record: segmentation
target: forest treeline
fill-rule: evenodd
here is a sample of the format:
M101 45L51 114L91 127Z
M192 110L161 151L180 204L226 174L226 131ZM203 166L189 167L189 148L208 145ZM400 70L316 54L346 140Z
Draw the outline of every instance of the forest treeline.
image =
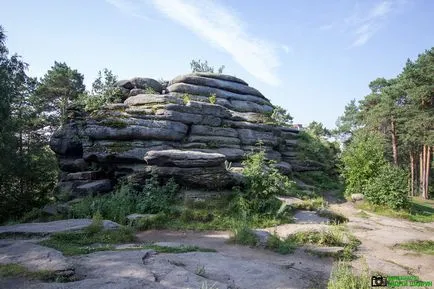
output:
M408 59L399 75L392 79L378 78L369 83L370 93L359 101L353 100L345 107L344 115L338 119L336 133L345 139L345 147L341 159L343 163L342 173L346 181L346 193L366 193L375 203L387 203L390 199L397 198L396 191L402 191L411 196L421 196L426 199L433 194L432 176L430 172L432 168L434 144L434 47L419 55L415 61Z
M337 188L336 183L341 175L346 185L346 194L363 193L374 203L390 205L395 208L405 207L408 202L408 195L421 195L426 198L433 192L432 177L429 172L432 165L434 138L433 128L434 120L433 106L434 100L434 48L421 54L415 61L408 60L401 74L393 79L380 78L368 84L372 92L359 102L353 101L346 106L344 115L337 121L337 129L333 131L326 129L321 123L311 122L301 136L300 156L323 164L324 171L295 176L317 183L321 189ZM27 74L28 65L20 56L8 53L4 31L0 25L0 213L0 222L19 217L33 208L39 208L53 199L59 174L56 158L48 145L51 134L67 119L67 107L73 104L82 106L85 110L93 110L108 102L117 100L120 92L112 86L118 79L109 69L101 70L89 91L84 84L84 75L62 62L56 62L40 80ZM193 71L212 71L208 63L198 60L190 64ZM277 107L282 122L289 124L292 118L284 109ZM331 135L338 136L344 140L343 152L337 143L328 141ZM224 66L220 66L218 73L223 72Z

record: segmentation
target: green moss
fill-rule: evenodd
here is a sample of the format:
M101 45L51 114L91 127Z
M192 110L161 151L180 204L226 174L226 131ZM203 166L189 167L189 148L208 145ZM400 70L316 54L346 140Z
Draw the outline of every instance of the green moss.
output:
M128 142L124 142L126 143L116 143L107 147L108 151L114 153L121 153L132 150L133 148L132 144Z
M73 276L70 277L60 276L55 272L46 270L34 271L30 271L25 267L19 264L11 263L7 264L0 264L0 278L23 278L34 279L43 281L48 282L67 282L76 281L77 279Z
M102 122L102 125L115 128L124 128L128 126L128 124L122 121L116 120L106 120Z

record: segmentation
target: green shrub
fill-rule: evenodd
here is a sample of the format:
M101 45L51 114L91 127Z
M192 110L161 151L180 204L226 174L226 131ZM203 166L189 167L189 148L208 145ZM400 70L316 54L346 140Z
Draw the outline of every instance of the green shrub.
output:
M408 208L410 204L410 201L408 197L408 174L401 169L388 164L381 167L377 175L370 179L369 183L364 185L364 193L366 200L375 205L384 205L394 209Z
M270 165L274 162L266 162L264 151L248 155L246 159L243 163L244 167L243 173L246 179L246 187L244 192L242 192L242 196L247 204L248 210L250 212L262 214L275 214L279 209L282 203L274 197L281 195L296 195L296 188L295 183L286 176L280 174L278 170Z
M215 104L217 100L216 94L214 93L212 93L209 98L209 102L212 104Z
M342 174L345 180L346 185L345 194L348 196L355 193L364 193L365 186L374 178L379 175L381 169L386 163L384 152L384 140L383 136L375 132L363 132L355 135L352 141L343 152L342 157L343 166L342 167Z
M145 181L146 183L142 191L130 184L122 184L115 192L101 196L92 197L88 197L80 202L73 205L70 212L70 217L79 218L87 218L91 217L98 212L106 219L112 220L125 225L127 215L134 213L141 213L154 214L168 211L175 200L179 188L172 178L165 185L160 186L155 176Z
M251 246L256 246L259 242L258 238L252 231L248 226L247 224L243 223L232 229L233 235L231 239L231 241L237 244Z
M290 238L287 238L283 240L281 240L277 234L271 234L267 240L266 247L266 248L271 250L280 254L288 254L294 252L297 246L295 242Z

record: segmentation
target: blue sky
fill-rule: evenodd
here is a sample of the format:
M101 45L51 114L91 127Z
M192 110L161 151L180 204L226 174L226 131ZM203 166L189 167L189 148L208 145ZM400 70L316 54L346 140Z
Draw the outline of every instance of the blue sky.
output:
M329 128L333 127L338 116L342 114L345 105L353 98L360 99L369 92L368 83L377 77L393 77L400 72L407 58L415 58L420 53L434 45L434 1L428 0L329 1L319 0L283 0L279 1L223 0L210 1L202 0L39 0L2 0L0 12L0 23L6 31L8 48L12 52L20 54L30 65L30 75L41 77L55 61L63 61L85 75L87 86L96 78L97 71L107 67L121 78L128 78L136 76L170 79L190 71L190 60L195 59L206 59L213 66L226 65L224 73L240 77L259 90L275 104L283 106L293 115L296 123L306 124L313 120L321 121Z

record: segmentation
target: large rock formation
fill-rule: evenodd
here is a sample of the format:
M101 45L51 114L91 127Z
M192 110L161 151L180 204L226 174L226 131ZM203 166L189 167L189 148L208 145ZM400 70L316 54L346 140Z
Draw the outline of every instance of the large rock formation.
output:
M123 103L107 104L97 111L87 114L78 109L70 108L68 122L54 134L51 140L51 148L58 156L61 172L60 188L72 198L93 193L103 193L111 190L113 185L122 177L126 177L129 181L141 182L154 173L164 179L174 177L178 183L191 188L224 189L239 184L242 179L238 174L230 170L229 161L234 170L239 171L242 161L246 154L259 149L258 141L266 152L267 158L275 160L279 169L286 174L290 174L293 169L300 171L314 169L308 164L298 161L295 151L298 129L273 125L270 118L274 106L257 90L248 86L246 82L233 76L207 73L196 73L177 77L168 83L163 83L147 78L138 78L120 81L116 84L124 94Z

